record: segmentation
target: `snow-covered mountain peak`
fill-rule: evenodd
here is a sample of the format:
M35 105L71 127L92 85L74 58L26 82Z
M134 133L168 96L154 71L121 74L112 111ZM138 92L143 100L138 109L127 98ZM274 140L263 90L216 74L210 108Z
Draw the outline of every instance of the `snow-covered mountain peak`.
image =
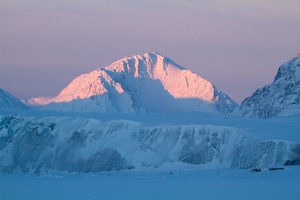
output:
M149 78L160 81L164 87L173 97L178 98L193 98L203 100L212 103L214 100L214 93L215 89L213 84L194 73L177 64L169 58L162 55L158 53L148 53L141 55L136 55L132 57L128 58L124 58L118 61L107 67L103 68L103 70L107 70L112 72L123 73L139 78Z
M210 82L189 70L177 64L169 58L155 52L122 58L108 66L100 68L89 73L81 75L76 78L65 88L60 93L52 102L58 103L82 100L88 100L89 104L98 105L95 107L103 107L101 112L121 112L140 112L181 111L185 112L196 111L214 112L218 111L227 113L232 111L238 105L226 95L220 91ZM77 103L78 107L82 107L82 103ZM87 103L83 103L87 111Z
M252 96L245 99L240 106L241 116L256 117L266 118L273 117L279 115L285 116L292 115L300 114L300 58L296 57L291 59L279 67L278 71L272 83L261 88L255 91Z

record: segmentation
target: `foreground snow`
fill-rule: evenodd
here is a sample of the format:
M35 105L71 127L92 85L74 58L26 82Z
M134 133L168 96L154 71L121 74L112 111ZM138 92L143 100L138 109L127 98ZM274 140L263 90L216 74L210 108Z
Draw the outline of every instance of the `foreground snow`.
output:
M25 199L36 200L50 200L55 199L72 200L83 199L96 200L100 199L113 200L122 199L139 200L141 199L146 200L187 199L191 200L206 199L230 200L234 199L253 200L267 200L265 199L280 200L285 199L294 200L298 199L300 194L300 166L295 167L288 167L283 170L273 171L251 172L248 170L228 170L224 169L204 170L195 169L191 170L176 170L176 169L165 171L127 171L92 174L54 175L39 176L29 175L2 175L0 179L0 189L1 199L10 200L21 200Z

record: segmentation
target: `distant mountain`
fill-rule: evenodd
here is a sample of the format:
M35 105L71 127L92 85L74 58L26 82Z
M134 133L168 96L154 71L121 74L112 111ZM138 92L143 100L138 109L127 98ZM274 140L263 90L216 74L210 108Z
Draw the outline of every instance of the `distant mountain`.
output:
M239 108L242 116L250 117L254 117L267 118L278 116L287 116L300 114L300 58L296 57L286 62L280 66L276 76L274 80L271 84L265 86L255 91L252 96L245 99L241 104Z
M12 95L8 92L3 89L0 88L0 107L3 108L16 108L18 109L22 108L26 108L26 106L18 99Z
M48 104L45 109L68 111L78 111L112 113L132 113L155 112L216 112L229 113L238 106L231 98L216 88L213 84L194 73L180 66L170 59L158 53L147 53L143 55L138 55L128 58L126 57L107 66L79 76L72 81L69 85L62 90L58 96L51 99L35 98L27 101L32 104Z

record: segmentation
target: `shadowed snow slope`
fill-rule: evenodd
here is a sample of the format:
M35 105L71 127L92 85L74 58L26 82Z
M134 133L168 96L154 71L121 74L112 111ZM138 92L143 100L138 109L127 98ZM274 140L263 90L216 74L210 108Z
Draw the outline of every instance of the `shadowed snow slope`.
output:
M271 84L267 85L262 88L255 91L252 96L245 99L241 104L239 108L242 116L268 118L276 116L284 116L295 115L300 114L300 58L294 58L281 65L274 80Z
M22 102L12 95L6 91L0 88L0 107L5 108L13 108L15 109L26 108L26 107Z
M76 78L66 87L62 90L58 96L52 99L47 99L44 104L51 103L44 108L51 110L99 112L106 113L133 113L156 112L198 112L196 111L230 113L233 109L237 107L237 104L225 94L218 90L213 84L194 73L178 65L170 59L157 53L147 53L143 55L139 55L128 58L124 58L106 67L95 70L87 74L83 74ZM41 99L32 99L28 102L42 104Z

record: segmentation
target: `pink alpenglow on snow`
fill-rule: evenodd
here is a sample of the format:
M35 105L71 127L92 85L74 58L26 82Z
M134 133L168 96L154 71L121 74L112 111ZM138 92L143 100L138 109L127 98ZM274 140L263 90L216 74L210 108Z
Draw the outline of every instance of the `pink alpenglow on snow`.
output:
M51 99L45 99L44 104L52 103L44 108L50 109L69 111L85 111L123 113L158 112L164 112L185 111L189 112L196 111L229 113L238 105L232 99L218 89L210 82L189 70L182 67L170 59L158 53L146 53L142 55L138 55L128 58L126 57L106 67L99 68L89 73L80 75L76 78L55 97ZM28 101L30 104L43 104L42 98L34 98Z

